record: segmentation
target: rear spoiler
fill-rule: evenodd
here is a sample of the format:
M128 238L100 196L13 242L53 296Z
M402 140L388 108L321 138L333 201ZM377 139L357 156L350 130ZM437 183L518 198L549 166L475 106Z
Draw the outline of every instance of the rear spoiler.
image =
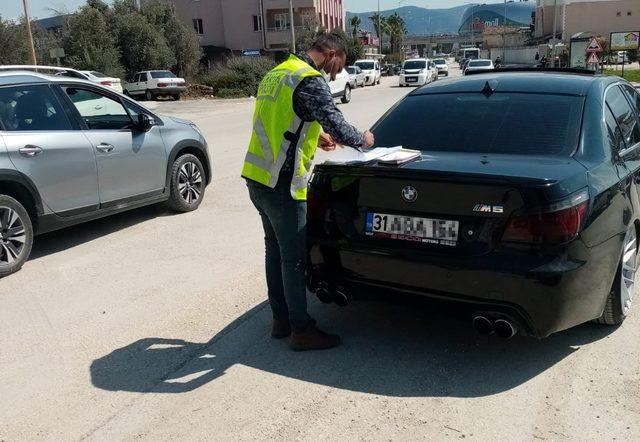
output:
M475 75L485 73L520 72L524 73L535 72L542 72L565 73L581 74L588 75L593 75L597 74L592 70L579 68L557 68L549 67L545 68L529 67L506 67L502 68L488 69L468 71L465 75Z

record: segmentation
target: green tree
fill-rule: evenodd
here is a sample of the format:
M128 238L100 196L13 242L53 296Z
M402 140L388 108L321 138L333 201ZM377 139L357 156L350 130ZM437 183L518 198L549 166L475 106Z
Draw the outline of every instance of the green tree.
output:
M385 17L377 13L373 13L373 15L369 17L374 26L375 30L376 36L381 39L387 32L387 25Z
M361 20L359 16L353 16L350 20L349 22L351 30L352 35L354 39L357 39L358 37L361 24Z
M179 19L176 14L175 6L166 3L156 2L152 2L143 6L142 13L155 28L164 35L166 41L175 58L175 64L174 69L175 73L182 77L192 77L197 71L202 54L198 38L194 30L184 25Z
M117 41L113 32L113 23L101 8L102 4L94 1L84 6L68 20L62 32L61 39L66 55L65 64L78 69L97 70L113 76L121 77L125 71L119 60L121 55L116 45Z
M390 16L386 18L386 31L390 39L391 53L397 53L401 52L401 48L404 37L407 31L406 28L406 24L404 20L398 13L395 13Z

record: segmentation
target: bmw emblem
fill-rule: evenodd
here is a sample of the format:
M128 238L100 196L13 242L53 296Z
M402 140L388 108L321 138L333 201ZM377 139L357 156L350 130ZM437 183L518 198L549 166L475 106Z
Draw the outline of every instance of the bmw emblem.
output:
M417 190L412 186L405 186L402 190L402 196L404 200L408 202L413 202L417 200L418 194Z

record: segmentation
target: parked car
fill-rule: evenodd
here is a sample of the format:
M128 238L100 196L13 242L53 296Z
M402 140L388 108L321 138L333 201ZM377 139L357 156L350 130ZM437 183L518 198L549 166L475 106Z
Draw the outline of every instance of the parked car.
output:
M353 64L360 68L363 72L365 76L365 85L371 85L380 84L381 76L380 63L376 60L358 60Z
M134 74L130 81L125 83L124 90L125 94L135 98L143 98L148 101L152 101L161 96L170 96L176 100L180 99L181 94L185 92L187 87L185 80L176 76L172 72L164 70L158 70L154 71L144 71Z
M422 159L397 167L316 165L308 194L309 288L324 300L340 300L376 289L399 296L412 294L450 302L467 315L479 332L509 337L517 333L541 338L591 320L614 326L624 321L632 304L638 255L637 237L640 224L640 95L629 83L617 77L551 72L493 72L440 83L412 91L373 126L377 146L399 146L422 151ZM461 127L463 131L451 132L450 127Z
M365 76L361 69L357 66L348 66L346 69L349 75L349 83L353 89L357 89L355 88L365 85Z
M393 68L393 73L395 76L400 75L400 74L402 67L401 65L394 65Z
M344 69L336 75L336 79L329 82L330 89L334 98L340 98L342 103L349 103L351 100L351 93L350 78L348 73L346 69Z
M495 68L494 64L492 60L484 59L478 59L476 60L469 60L463 72L463 75L466 75L471 72L475 71L479 71L494 70Z
M4 66L0 66L0 71L25 70L43 73L44 74L82 79L110 88L117 92L122 93L123 91L120 78L111 77L97 71L79 71L71 68L52 66L28 65L6 65Z
M448 64L444 58L439 58L433 60L437 68L439 76L440 75L448 76L449 72L448 68Z
M400 87L415 85L416 86L421 86L429 83L433 81L433 72L429 65L429 60L422 58L418 58L416 59L412 59L406 60L403 64L402 70L400 71L399 82Z
M165 202L174 210L184 212L197 209L203 199L206 185L212 180L206 141L195 124L185 120L157 115L124 96L94 83L69 77L55 77L27 71L0 72L0 278L20 269L29 256L35 235L149 204Z

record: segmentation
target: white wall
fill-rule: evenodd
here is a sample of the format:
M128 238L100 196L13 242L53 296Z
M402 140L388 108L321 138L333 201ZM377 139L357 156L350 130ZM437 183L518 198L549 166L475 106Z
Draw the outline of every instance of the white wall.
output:
M502 61L503 64L515 64L532 65L536 64L535 56L538 51L538 47L530 47L532 48L510 49L505 49L503 58L503 52L501 48L493 48L491 51L491 59L495 61L498 56L504 59Z

